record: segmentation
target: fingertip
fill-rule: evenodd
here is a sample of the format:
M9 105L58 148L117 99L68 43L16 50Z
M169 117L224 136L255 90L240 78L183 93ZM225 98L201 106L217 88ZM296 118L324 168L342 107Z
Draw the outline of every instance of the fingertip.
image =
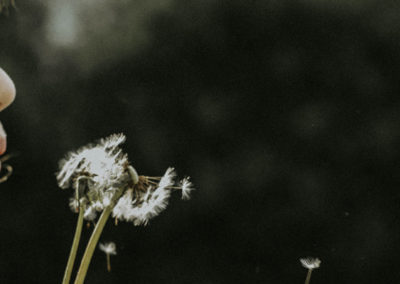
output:
M16 93L16 89L14 84L12 80L5 71L1 68L0 69L0 111L1 111L10 105L15 99Z

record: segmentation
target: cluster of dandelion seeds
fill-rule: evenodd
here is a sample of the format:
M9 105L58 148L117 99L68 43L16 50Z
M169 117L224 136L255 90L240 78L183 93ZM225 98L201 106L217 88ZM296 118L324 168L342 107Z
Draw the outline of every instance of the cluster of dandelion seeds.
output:
M66 158L60 162L60 170L57 175L58 184L62 189L70 188L74 188L74 193L70 200L70 206L72 211L77 212L82 208L85 211L84 218L89 221L93 221L96 217L98 212L101 212L105 207L109 206L113 196L127 184L129 180L129 176L126 170L129 164L127 155L123 153L120 146L125 140L124 134L114 134L105 139L102 139L95 144L90 144L79 149L78 151L69 153Z
M187 177L179 183L175 183L176 174L173 167L171 167L166 170L165 174L161 177L138 176L138 182L133 187L128 189L120 199L114 208L112 214L115 219L131 222L135 225L146 225L150 219L156 216L166 208L172 191L175 190L182 190L182 199L188 199L190 193L193 189L192 184Z
M146 225L150 219L156 216L166 208L172 191L178 190L182 192L182 199L186 200L190 198L190 193L195 189L188 176L176 183L176 173L172 167L168 168L163 176L154 177L138 175L135 169L129 164L128 157L122 150L120 146L127 138L122 134L114 134L94 144L90 144L74 152L69 153L60 163L60 170L57 175L58 184L62 188L73 188L74 193L70 200L71 211L79 212L80 208L84 210L84 219L91 221L95 220L98 213L108 206L113 206L112 216L117 220L132 222L135 225ZM119 196L116 200L113 196Z

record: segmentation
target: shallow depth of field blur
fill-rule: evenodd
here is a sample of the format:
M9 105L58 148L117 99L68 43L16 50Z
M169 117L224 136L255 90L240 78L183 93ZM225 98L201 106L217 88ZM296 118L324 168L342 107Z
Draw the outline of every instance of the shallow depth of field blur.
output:
M16 1L18 10L0 16L0 65L13 79L17 89L16 101L0 117L8 136L8 153L19 153L10 162L16 171L7 182L0 185L0 283L61 283L78 216L70 211L68 202L71 192L58 189L55 177L59 161L65 153L109 134L123 132L128 137L124 148L137 171L146 175L162 175L168 166L174 166L180 175L190 175L197 188L189 202L181 202L175 194L166 210L145 228L122 222L116 227L109 221L100 241L115 241L119 255L112 257L112 273L107 273L104 253L96 249L85 283L303 283L307 272L300 264L299 257L314 256L322 259L321 268L314 272L310 283L399 283L400 217L400 29L400 5L387 1L302 0L296 1L240 1L150 0ZM84 228L81 250L92 230Z

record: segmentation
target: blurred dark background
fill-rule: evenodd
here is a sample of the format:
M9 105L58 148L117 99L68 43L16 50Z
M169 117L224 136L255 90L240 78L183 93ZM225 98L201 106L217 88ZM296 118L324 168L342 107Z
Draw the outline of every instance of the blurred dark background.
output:
M16 1L19 10L0 15L0 65L13 79L17 88L17 98L13 105L1 113L0 118L8 134L8 153L20 153L10 161L15 171L8 182L1 184L0 231L0 283L61 283L74 232L76 217L67 206L71 192L58 189L55 177L59 160L69 151L112 133L123 132L128 137L124 148L140 174L161 175L168 166L174 166L180 175L190 175L198 190L189 202L182 202L178 193L173 197L167 210L145 227L108 223L101 241L116 241L119 255L112 257L112 272L107 274L105 255L97 249L85 283L303 283L307 272L300 264L299 257L316 256L322 260L321 268L313 273L311 283L399 283L400 216L399 202L400 78L400 6L391 1L304 0L300 1L196 1L192 0L144 1L93 1ZM84 229L83 244L89 239L91 229Z

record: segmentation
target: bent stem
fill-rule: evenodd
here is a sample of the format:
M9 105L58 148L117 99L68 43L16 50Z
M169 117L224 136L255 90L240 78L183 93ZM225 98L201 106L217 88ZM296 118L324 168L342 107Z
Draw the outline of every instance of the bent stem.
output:
M95 249L99 240L100 236L109 217L112 211L113 207L114 206L108 206L103 212L100 217L94 230L91 236L88 244L84 253L79 269L77 276L75 280L75 284L83 284L86 276L89 265Z
M126 190L128 188L124 187L117 192L115 194L110 203L110 205L105 208L99 219L91 236L83 256L77 275L74 284L83 284L86 276L89 265L95 249L99 240L100 236L109 217L117 201ZM137 184L139 179L138 175L136 171L131 165L127 167L129 179L133 184Z
M69 284L77 252L77 251L79 244L81 235L83 222L84 212L83 208L81 207L79 211L78 219L75 233L69 257L65 271L63 280L62 284Z
M305 282L305 284L309 284L310 282L312 271L312 269L309 269L307 275Z

